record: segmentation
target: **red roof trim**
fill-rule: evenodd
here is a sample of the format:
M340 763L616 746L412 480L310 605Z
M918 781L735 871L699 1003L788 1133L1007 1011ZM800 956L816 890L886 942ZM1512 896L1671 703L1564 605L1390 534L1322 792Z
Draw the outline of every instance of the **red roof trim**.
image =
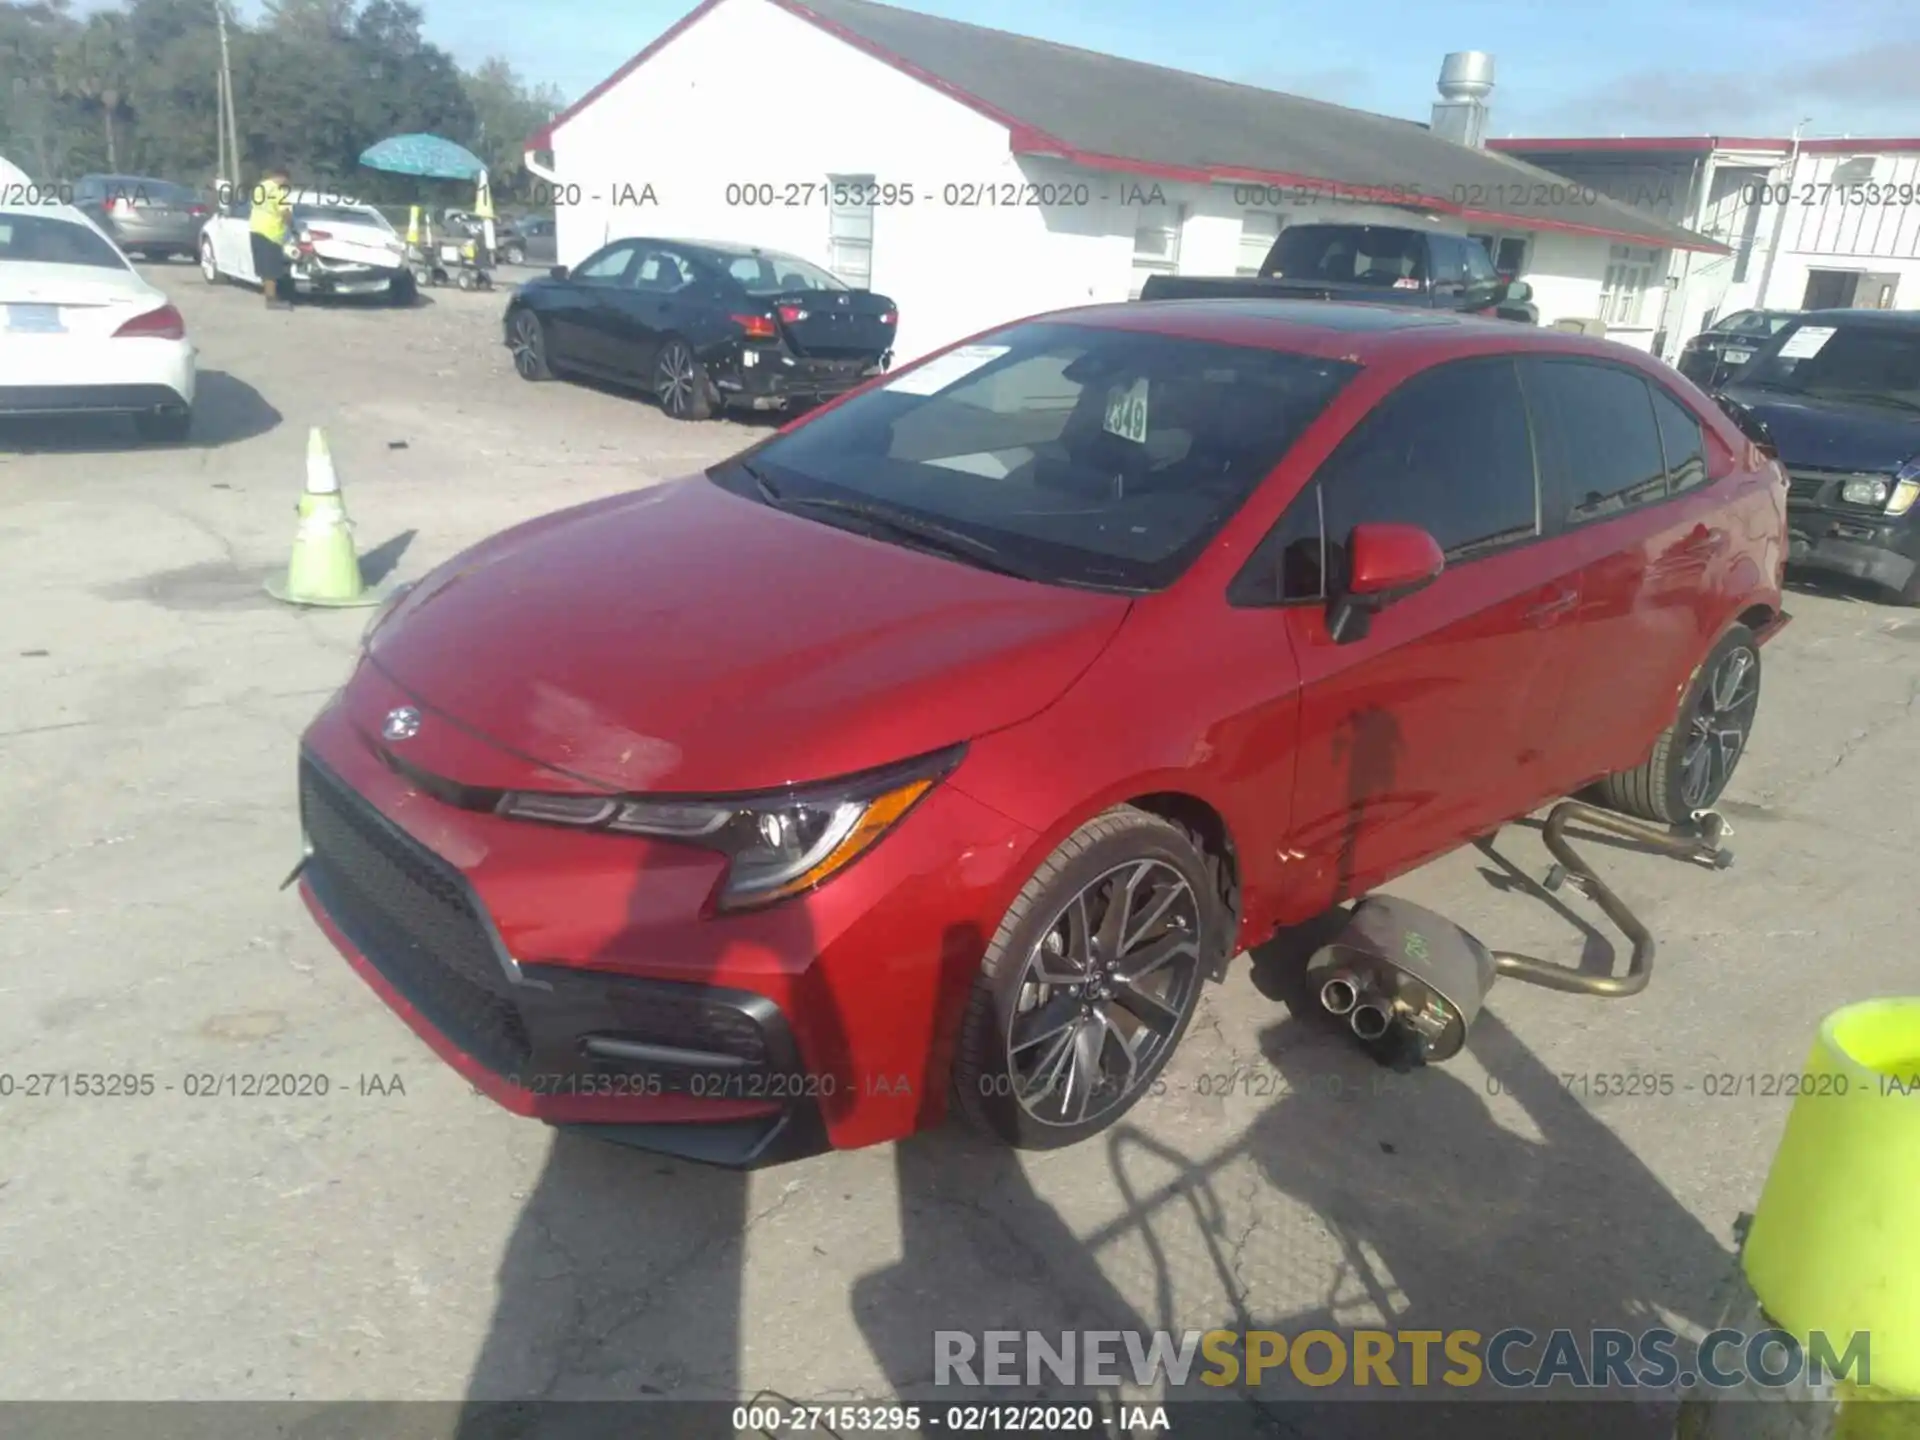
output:
M1406 205L1410 196L1386 187L1359 187L1323 177L1225 167L1181 167L1082 151L1024 122L879 45L809 9L801 0L766 1L1008 129L1011 153L1055 157L1091 167L1173 181L1208 183L1236 181L1314 187L1343 198ZM526 149L549 149L553 131L625 78L723 1L703 0L701 4L613 74L528 139ZM1433 197L1417 196L1420 207L1471 219L1645 243L1647 236L1611 228L1474 210ZM1697 244L1665 247L1731 254L1727 246L1704 240Z
M1430 195L1413 196L1384 187L1362 187L1326 178L1276 171L1257 171L1226 167L1178 167L1079 150L1031 128L1016 128L1011 135L1009 149L1014 153L1061 159L1089 167L1171 181L1198 183L1224 183L1235 182L1310 187L1338 199L1422 208L1473 221L1607 238L1646 245L1648 236L1607 226L1510 214L1473 208ZM1687 249L1716 254L1732 254L1728 246L1703 239L1692 245L1671 244L1655 248Z
M551 149L553 131L575 116L615 86L720 4L723 0L702 0L695 8L596 86L549 121L524 142L523 150L532 151Z
M1789 152L1793 147L1792 139L1731 136L1688 136L1684 137L1620 137L1508 138L1489 140L1486 148L1506 152L1535 153L1636 153L1654 151L1685 153L1707 153L1715 149ZM1805 153L1840 153L1857 154L1920 151L1920 137L1803 138L1799 148Z

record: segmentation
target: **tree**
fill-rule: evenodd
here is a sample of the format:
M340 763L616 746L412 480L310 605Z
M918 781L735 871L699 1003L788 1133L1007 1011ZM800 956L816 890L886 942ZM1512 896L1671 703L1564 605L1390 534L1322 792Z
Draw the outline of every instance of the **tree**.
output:
M244 173L255 174L265 163L283 163L302 181L399 196L418 187L361 170L357 157L366 147L389 135L422 131L466 144L488 163L501 200L521 173L520 142L560 107L557 94L529 88L504 61L490 61L469 75L424 36L421 10L408 0L279 0L245 25L230 14L229 27ZM216 154L218 47L213 0L125 0L115 8L95 6L84 20L74 15L71 0L0 0L0 152L43 181L70 180L78 172L106 169L200 183L211 174Z
M126 106L128 86L135 62L124 13L108 11L96 13L54 56L54 77L60 94L100 117L104 126L107 170L117 172L119 168L116 121Z

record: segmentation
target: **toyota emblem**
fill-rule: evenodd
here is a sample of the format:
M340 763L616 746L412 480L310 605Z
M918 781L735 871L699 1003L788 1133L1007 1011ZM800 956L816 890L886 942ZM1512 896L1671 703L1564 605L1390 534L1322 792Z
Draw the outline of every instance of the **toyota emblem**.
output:
M382 730L383 738L389 741L399 741L409 739L418 734L422 719L421 713L413 707L403 706L389 711L384 720Z

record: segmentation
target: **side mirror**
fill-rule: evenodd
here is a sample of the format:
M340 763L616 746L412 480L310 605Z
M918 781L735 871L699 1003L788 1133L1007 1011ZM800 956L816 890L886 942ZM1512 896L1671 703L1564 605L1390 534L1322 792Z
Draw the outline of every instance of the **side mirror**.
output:
M562 265L555 265L550 270L550 279L565 281L570 275L569 267Z
M1524 303L1531 301L1533 292L1529 283L1515 279L1505 282L1504 292L1501 298L1503 302Z
M1444 571L1445 557L1436 540L1421 527L1395 523L1369 523L1354 527L1347 545L1347 575L1343 589L1335 597L1328 613L1328 632L1336 644L1347 644L1365 637L1373 614L1431 584Z

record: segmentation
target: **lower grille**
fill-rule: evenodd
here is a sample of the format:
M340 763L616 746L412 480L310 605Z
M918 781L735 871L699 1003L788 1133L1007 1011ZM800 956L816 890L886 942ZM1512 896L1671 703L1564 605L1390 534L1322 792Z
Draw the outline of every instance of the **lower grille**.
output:
M1789 472L1788 499L1810 503L1820 503L1834 477L1816 472Z
M339 927L383 977L453 1043L485 1067L504 1075L520 1069L532 1051L528 1031L486 924L464 879L452 866L394 826L340 780L304 756L299 771L301 815L311 853L307 870L320 900Z

